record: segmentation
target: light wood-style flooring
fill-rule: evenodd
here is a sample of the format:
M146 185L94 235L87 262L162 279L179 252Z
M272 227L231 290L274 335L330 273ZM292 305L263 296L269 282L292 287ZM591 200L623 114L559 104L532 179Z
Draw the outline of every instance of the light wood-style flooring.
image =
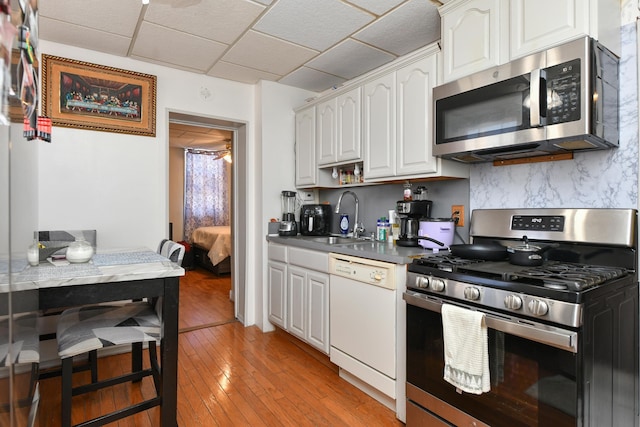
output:
M329 361L328 357L282 331L263 333L255 326L245 327L239 322L233 320L233 303L228 300L230 284L228 277L219 278L201 269L189 270L181 282L178 389L178 424L182 427L209 426L403 426L393 412L339 377L336 366ZM73 422L79 422L114 408L153 395L152 381L147 377L139 384L122 384L109 389L74 397ZM37 425L41 427L56 427L60 425L60 378L41 380L40 389L42 395ZM123 373L130 367L130 358L128 354L100 358L99 373L109 375ZM145 427L159 426L159 408L154 408L111 425ZM74 381L88 381L88 373L75 374Z
M181 279L180 288L179 327L181 332L209 326L213 326L234 320L234 304L229 298L231 287L231 280L230 275L217 276L201 267L187 271L185 276Z

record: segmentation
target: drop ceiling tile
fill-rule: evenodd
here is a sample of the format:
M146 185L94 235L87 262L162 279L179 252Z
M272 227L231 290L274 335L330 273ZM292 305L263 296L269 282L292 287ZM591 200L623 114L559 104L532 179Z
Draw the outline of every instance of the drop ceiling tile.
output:
M90 28L124 36L132 37L135 30L142 7L141 1L129 0L74 0L54 1L38 1L38 10L39 20L44 17L64 22L68 22L81 27ZM84 29L74 33L79 40L85 37Z
M47 35L46 40L96 51L122 56L126 56L131 42L131 38L119 35L91 29L39 16L39 33ZM78 37L77 34L82 34L82 37Z
M249 31L235 44L229 49L222 59L227 62L240 65L274 74L285 75L306 62L319 53L313 50L253 31Z
M337 0L278 0L254 26L255 30L298 44L318 50L323 50L333 45L373 20L374 16L362 10Z
M348 39L305 64L309 67L348 79L354 78L391 61L397 57L377 49L355 40Z
M346 81L346 79L306 67L301 67L279 80L279 83L287 85L301 88L317 92L321 92L335 86L339 86Z
M190 34L227 44L234 42L258 17L264 11L265 7L250 1L242 0L216 0L182 1L183 5L176 1L166 2L155 1L151 0L144 18L146 21L161 25Z
M189 68L205 72L220 57L227 47L226 45L199 37L194 36L146 22L143 22L139 30L138 36L132 50L132 55Z
M439 39L440 35L440 19L436 6L425 0L411 0L355 34L353 38L357 39L397 55L403 55Z
M350 3L354 4L367 10L379 16L384 14L390 10L406 0L350 0Z
M272 0L255 0L257 2L265 5L269 5L274 1Z
M218 61L207 74L211 76L226 79L242 82L250 84L254 84L261 80L277 81L280 75L270 73L222 61Z

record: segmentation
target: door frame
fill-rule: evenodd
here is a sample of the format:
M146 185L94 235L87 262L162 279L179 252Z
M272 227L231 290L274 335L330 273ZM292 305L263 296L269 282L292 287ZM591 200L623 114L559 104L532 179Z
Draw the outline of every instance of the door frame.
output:
M195 126L206 126L232 131L231 150L233 154L231 192L230 204L232 208L231 223L231 246L232 250L231 263L231 292L230 297L234 302L234 315L243 325L247 310L246 303L246 265L240 261L246 259L246 236L241 227L236 226L246 220L247 205L246 200L238 196L247 185L246 179L241 178L246 176L247 160L247 123L223 118L188 112L168 110L167 131L168 136L171 123L191 124ZM168 156L167 159L167 180L165 190L167 197L167 218L168 220L169 204L169 179ZM169 139L166 143L167 153L169 150Z

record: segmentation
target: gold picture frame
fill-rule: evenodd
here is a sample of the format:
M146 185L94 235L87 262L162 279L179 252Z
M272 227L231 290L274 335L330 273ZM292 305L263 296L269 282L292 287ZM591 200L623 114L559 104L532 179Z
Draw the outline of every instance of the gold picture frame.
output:
M154 137L156 133L156 76L49 55L43 54L41 62L42 94L42 106L45 116L51 118L53 125L73 128L131 134Z

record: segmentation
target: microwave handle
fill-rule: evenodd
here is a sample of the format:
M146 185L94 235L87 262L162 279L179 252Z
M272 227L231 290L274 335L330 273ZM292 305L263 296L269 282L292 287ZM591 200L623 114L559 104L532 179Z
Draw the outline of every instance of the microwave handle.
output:
M530 80L530 128L540 127L544 125L543 119L546 115L546 75L545 70L539 69L535 69L531 71Z

